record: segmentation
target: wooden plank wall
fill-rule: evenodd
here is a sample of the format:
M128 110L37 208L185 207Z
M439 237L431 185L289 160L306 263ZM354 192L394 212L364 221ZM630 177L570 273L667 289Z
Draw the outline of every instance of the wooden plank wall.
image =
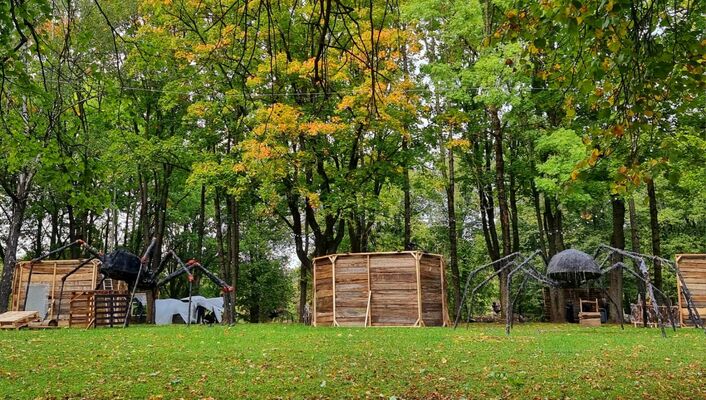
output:
M448 325L448 318L443 263L442 257L418 252L401 252L397 253L364 253L333 255L316 258L314 262L314 326L411 326L420 325L437 326Z
M422 297L423 321L425 325L432 326L441 326L445 323L443 298L445 297L445 292L442 292L442 271L439 258L425 254L420 258L420 272L422 288Z
M62 277L80 264L84 260L46 260L33 264L31 284L45 284L49 286L49 298L47 303L49 307L47 318L55 318L61 301L61 309L60 324L68 323L69 315L70 300L72 291L93 290L101 276L99 272L99 262L94 260L80 269L66 280L63 295L59 300ZM19 311L23 308L27 280L29 276L29 262L21 262L16 265L13 287L12 310Z
M681 274L690 293L695 306L702 319L706 318L706 254L681 254L676 256L677 266ZM692 325L689 316L685 298L682 294L681 287L681 282L677 278L679 297L680 317L682 326L687 325Z
M333 324L333 297L332 262L328 257L315 260L313 269L314 291L314 311L313 309L314 318L313 322L315 326L329 326Z
M350 256L340 256L336 258L335 268L336 284L335 300L336 304L336 323L341 326L365 326L369 289L368 280L367 255L356 256L351 254Z
M373 326L413 326L419 319L417 291L417 280L416 259L409 253L385 254L371 256L370 261L370 275L372 296L371 307L371 320Z

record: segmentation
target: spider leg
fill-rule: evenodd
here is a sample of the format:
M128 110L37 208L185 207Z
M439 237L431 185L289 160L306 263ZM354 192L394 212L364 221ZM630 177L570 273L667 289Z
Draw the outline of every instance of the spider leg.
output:
M514 259L500 268L484 280L472 290L470 302L471 308L472 308L474 301L476 292L485 286L494 278L507 269L514 265L516 265ZM472 316L471 315L469 313L468 319L469 324ZM494 264L501 260L505 261L502 259L495 262Z
M469 286L472 279L474 277L481 271L497 264L511 260L519 256L519 252L516 252L509 255L487 264L486 264L471 271L467 276L462 296L458 304L455 319L454 325L454 329L457 327L461 317L461 309L465 302ZM469 316L470 314L470 304L469 307Z
M511 302L512 305L512 309L514 309L516 303L522 292L530 277L530 275L528 274L524 274L524 277L517 292ZM511 320L511 328L512 328L514 320Z
M667 304L668 308L668 317L672 326L674 331L676 331L676 324L673 317L672 312L671 314L672 303L668 296L660 290L652 286L652 290L658 294L664 299ZM638 274L634 271L626 268L627 271L638 279L642 281L643 283L647 284L644 278ZM653 297L653 301L657 301Z
M601 293L606 296L606 297L610 302L614 306L615 306L619 313L620 324L621 326L621 330L624 330L624 313L621 306L620 308L617 303L613 299L605 288L601 288ZM615 269L612 267L609 270Z
M29 262L29 266L28 277L25 289L25 294L28 293L33 273L33 264L39 262L53 255L61 252L66 249L76 245L81 245L85 247L91 247L86 245L84 241L80 239L74 241L42 255L33 259ZM26 310L27 297L26 294L23 303L23 310ZM79 265L80 266L68 274L71 274L87 263L87 261ZM91 259L98 258L100 254L96 252Z
M190 260L187 264L187 266L191 266L193 268L197 268L217 285L221 288L223 292L233 292L234 288L204 267L200 262L194 260Z
M59 297L59 303L58 310L56 316L58 322L59 316L61 315L62 303L63 294L64 290L65 282L69 277L96 258L96 257L92 256L82 262L76 267L70 271L61 278L61 284ZM25 300L26 303L26 297Z
M506 282L506 290L509 295L511 292L511 288L512 278L515 273L520 270L524 272L529 276L541 281L550 281L539 273L532 266L527 267L532 260L539 255L542 254L540 250L536 250L513 269L509 273ZM506 310L506 335L509 335L511 330L513 315L513 305L510 301Z
M658 261L667 266L676 275L679 280L681 288L681 295L685 297L687 309L689 313L689 317L694 324L695 328L702 328L706 334L706 329L696 307L694 305L689 291L685 283L682 275L676 266L673 262L660 257L642 254L619 249L602 244L599 247L596 254L601 251L611 251L629 257L637 262L643 281L645 281L650 297L654 298L653 287L649 281L649 273L645 264L644 259L648 259L652 261ZM666 335L663 329L663 336ZM661 320L660 314L658 319Z

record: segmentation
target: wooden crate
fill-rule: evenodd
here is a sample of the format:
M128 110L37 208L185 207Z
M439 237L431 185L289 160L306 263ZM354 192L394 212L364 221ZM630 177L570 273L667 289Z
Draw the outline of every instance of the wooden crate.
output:
M441 256L412 251L403 252L334 254L314 259L313 287L314 291L312 324L318 326L449 326L449 321L446 300L445 282L443 258Z
M0 314L0 329L19 329L28 326L30 322L34 322L39 320L39 313L35 311L11 311Z
M122 326L128 309L128 305L130 294L126 291L96 290L88 290L86 291L75 291L71 293L69 316L69 326L85 328L106 326L111 327L118 326Z
M677 267L691 296L693 302L702 320L706 318L706 254L681 254L676 256L676 261ZM681 281L677 278L677 287L679 295L679 317L682 326L686 325L693 326L691 319L690 321L686 301L682 292L683 286Z

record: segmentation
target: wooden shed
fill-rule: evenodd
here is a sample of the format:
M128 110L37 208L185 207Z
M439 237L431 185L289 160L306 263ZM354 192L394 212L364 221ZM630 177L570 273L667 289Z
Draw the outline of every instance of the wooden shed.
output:
M125 283L107 279L101 286L102 291L95 290L101 278L99 261L93 259L72 275L68 277L64 285L63 295L61 291L61 278L81 264L84 260L45 260L31 264L31 280L28 287L27 283L30 275L30 261L16 263L12 288L12 311L25 311L25 299L29 293L26 304L26 310L37 311L42 320L57 319L57 313L61 310L58 321L59 325L69 325L72 317L76 320L77 310L83 309L81 302L86 299L86 294L97 292L102 294L111 293L126 293L127 287ZM86 307L85 313L91 313L91 317L95 317L96 309L94 302L90 302L91 307ZM92 324L95 324L95 318L92 318Z
M414 251L402 252L336 254L315 258L313 262L313 289L314 293L313 326L449 326L449 321L446 296L443 256Z
M676 256L677 267L691 296L693 303L702 319L706 317L706 254L681 254ZM677 278L677 287L679 295L679 313L681 325L683 326L693 324L690 320L685 297L683 295L683 286L681 280Z

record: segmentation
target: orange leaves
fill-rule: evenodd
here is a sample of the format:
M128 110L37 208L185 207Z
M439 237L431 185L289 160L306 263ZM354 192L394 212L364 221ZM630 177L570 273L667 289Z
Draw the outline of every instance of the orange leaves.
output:
M624 126L621 124L617 124L611 128L611 132L615 137L619 138L623 136L624 132Z
M301 112L292 106L281 103L275 103L270 107L258 109L256 113L256 120L260 123L254 128L254 133L258 136L262 136L283 135L289 137L296 137L299 133L299 128Z
M307 135L312 136L316 136L322 134L327 135L331 135L346 128L344 124L332 122L325 122L316 120L316 121L309 122L302 124L301 128Z
M246 157L243 158L254 160L262 160L270 158L272 154L272 150L266 143L258 141L253 139L243 141L241 146L244 151Z
M589 166L594 167L601 156L601 152L597 149L593 149L587 161Z
M471 146L471 142L469 140L465 139L452 139L447 143L447 147L450 149L459 149L465 151L469 150Z

